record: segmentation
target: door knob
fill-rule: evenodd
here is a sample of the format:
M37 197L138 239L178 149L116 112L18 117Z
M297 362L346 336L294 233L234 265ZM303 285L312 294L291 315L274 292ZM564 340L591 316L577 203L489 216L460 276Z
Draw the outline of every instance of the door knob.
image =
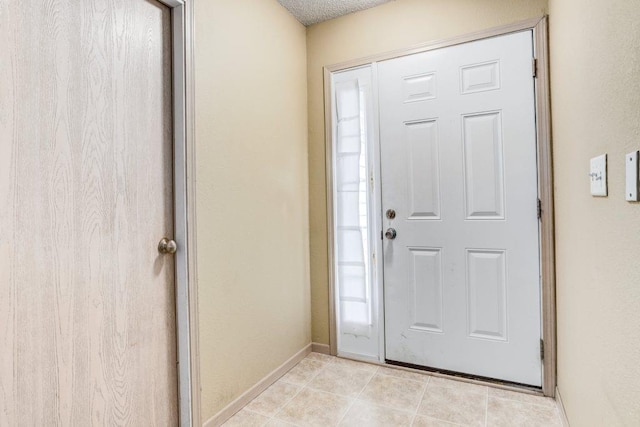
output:
M175 254L177 250L177 246L176 242L165 237L160 240L160 241L158 245L158 251L163 254Z
M397 234L395 229L391 228L388 228L385 233L385 237L390 240L391 240L395 239Z

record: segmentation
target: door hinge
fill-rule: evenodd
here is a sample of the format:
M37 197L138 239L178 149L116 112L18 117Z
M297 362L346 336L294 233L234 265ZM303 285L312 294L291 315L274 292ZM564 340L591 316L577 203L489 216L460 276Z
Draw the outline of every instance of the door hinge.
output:
M541 338L540 340L540 359L543 360L544 360L544 342Z
M533 58L532 61L532 75L535 79L537 77L537 73L538 63L537 58Z
M542 219L542 203L540 199L538 197L537 202L537 217L538 219Z

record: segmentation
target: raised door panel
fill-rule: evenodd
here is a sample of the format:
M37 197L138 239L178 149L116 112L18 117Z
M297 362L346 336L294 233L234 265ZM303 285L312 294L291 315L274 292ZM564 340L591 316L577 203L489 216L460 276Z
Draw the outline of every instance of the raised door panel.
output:
M404 77L402 84L403 88L404 102L407 103L424 101L436 98L436 77L435 73L426 73L418 75Z
M410 328L416 331L437 332L443 332L443 301L442 252L440 248L409 248L409 276Z
M504 175L501 118L501 113L498 111L462 116L465 183L465 198L466 218L471 220L494 219L505 219L505 211Z
M409 204L408 214L409 219L424 220L440 219L440 175L438 137L438 124L436 120L425 120L405 123L405 138L408 167L408 192L407 197Z
M461 92L463 94L469 94L500 89L500 61L496 60L482 63L469 65L462 67L460 72Z
M473 337L505 341L507 340L507 294L506 250L482 250L466 250L467 258L466 266L467 270L468 310L467 317L469 322L468 329L469 336Z

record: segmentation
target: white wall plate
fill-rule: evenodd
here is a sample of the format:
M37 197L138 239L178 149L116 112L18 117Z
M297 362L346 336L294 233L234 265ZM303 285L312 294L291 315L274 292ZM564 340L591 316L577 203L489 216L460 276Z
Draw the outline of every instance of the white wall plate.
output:
M607 197L607 154L602 155L591 159L590 164L590 184L591 194L594 196Z
M639 201L638 194L638 162L639 152L635 150L634 152L627 154L625 159L626 169L626 193L625 197L627 201Z

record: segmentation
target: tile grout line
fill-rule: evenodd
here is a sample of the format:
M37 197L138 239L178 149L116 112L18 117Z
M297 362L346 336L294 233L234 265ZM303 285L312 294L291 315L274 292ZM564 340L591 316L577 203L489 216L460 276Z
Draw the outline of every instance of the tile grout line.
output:
M375 403L360 399L360 395L364 389L354 398L340 394L325 390L316 389L306 386L304 387L312 391L323 393L342 398L355 399L363 403L382 408L401 412L409 414L415 413L417 410L410 410L402 409L384 404L376 401ZM353 368L363 372L368 373L372 373L373 375L369 380L365 386L366 387L373 378L377 375L413 382L419 383L425 387L422 393L423 396L428 383L432 377L428 375L425 375L426 381L421 381L400 377L384 374L378 371L369 371L358 368Z
M285 401L270 417L270 419L265 425L269 423L269 421L276 420L275 416L289 403L304 389L304 386L301 386L299 390L290 398ZM286 383L285 384L293 385L294 384L284 382ZM300 385L295 385L298 386Z
M487 426L488 420L488 410L489 392L489 388L487 387L485 398L485 418L484 423L485 427Z
M266 426L266 425L270 420L271 422L271 417L268 416L262 413L248 409L247 410L246 406L239 411L226 421L223 423L223 427L225 425L231 420L238 414L243 411L249 412L249 413L257 415L268 418L268 420L264 423L260 425L262 426Z
M319 376L322 371L329 367L329 365L335 365L339 367L341 366L336 365L336 361L340 358L333 356L333 361L326 363L326 366L319 370L317 374L304 385L304 387L314 391L325 393L344 398L351 398L347 396L320 389L317 389L309 386L315 378ZM375 370L371 371L357 367L352 368L361 372L377 374L379 367L375 366ZM342 368L346 369L350 369L350 367L342 366Z
M419 409L426 394L427 389L431 381L431 376L427 376L427 381L425 382L424 389L421 394L418 404L414 412L413 417L411 421L411 425L412 427L415 422L416 418L417 418Z
M459 390L464 393L469 393L478 395L485 394L485 421L484 425L486 427L487 417L486 413L487 413L488 400L489 386L478 386L484 389L481 393L476 391L456 388L452 386L448 386L444 384L435 384L434 387L446 389L451 390ZM454 426L462 426L462 424L448 420L443 419L432 415L424 415L428 418L443 422L448 423ZM446 379L449 381L458 384L466 383L459 381ZM430 376L430 381L434 378L440 378L436 377Z
M387 374L381 371L380 367L376 367L375 371L370 371L353 365L353 369L363 372L371 372L372 376L364 387L349 406L339 422L342 422L351 408L357 401L368 403L360 399L362 393L376 375L394 378L398 378L414 382L422 382L416 379L399 377ZM333 357L333 361L326 362L324 367L319 370L314 377L307 382L303 387L313 391L317 391L344 398L349 396L343 395L324 390L316 390L308 385L324 370L330 365L334 363L339 358ZM420 400L417 407L413 412L413 417L411 423L413 424L418 415L418 411L426 393L428 386L431 382L433 376L427 374L423 374L426 380ZM485 420L484 425L486 426L488 422L488 405L489 395L491 387L483 385L485 397ZM545 405L501 397L495 397L495 398L513 402L526 405L530 404L539 407L545 407ZM404 410L378 403L371 403L372 405L393 410L399 410L406 413L412 413ZM450 389L455 387L444 385L436 385L439 387ZM460 381L449 380L456 383L465 383Z
M308 384L314 379L329 365L333 363L333 360L327 362L322 362L324 366L317 371L310 380L303 384L294 384L289 382L283 381L284 383L300 387L300 389L290 398L284 403L281 406L270 418L270 420L276 420L281 421L275 417L292 401L305 389L306 389ZM306 359L307 358L303 359L297 364L287 372L287 373L294 369L304 360Z
M376 402L376 403L370 402L372 401L362 400L358 399L359 402L372 406L378 407L383 409L387 409L399 412L402 412L411 415L413 414L413 411L409 410L401 409L397 407L390 406ZM331 394L335 396L344 397L346 397L342 395L338 395L333 393L327 392L323 392L326 393Z
M376 367L375 371L373 371L371 376L367 382L358 394L353 400L345 412L336 425L337 426L339 426L353 406L355 405L355 403L359 401L359 398L362 393L370 383L379 371L379 367Z
M266 417L267 421L262 426L266 425L273 420L289 423L290 422L276 418L289 403L305 390L324 393L343 398L350 398L347 396L323 390L317 390L309 385L324 371L325 371L339 359L334 356L329 358L317 359L306 359L320 362L322 366L311 376L309 380L301 384L299 383L288 382L280 377L276 382L280 381L291 386L299 387L299 390L282 404L272 415L269 415L247 408L250 402L242 408L251 413ZM370 402L361 400L361 395L374 378L378 375L386 377L397 378L414 382L423 382L417 379L400 377L387 374L382 371L380 366L375 366L375 370L364 369L355 364L352 366L342 366L347 369L351 368L358 371L363 372L370 373L371 377L357 395L353 398L351 403L347 406L346 410L338 422L338 425L343 422L349 412L357 402L366 403ZM541 403L518 400L507 397L499 396L490 396L491 387L485 385L485 413L484 426L488 426L488 405L490 397L501 400L543 408L547 408L549 406ZM423 389L417 406L412 412L411 426L414 424L419 414L418 412L428 388L432 381L433 377L427 374L423 374L425 380ZM371 403L374 406L395 410L400 409L377 403ZM297 365L290 369L287 373L299 366L302 360ZM444 385L440 385L444 388L454 388ZM409 411L399 410L408 414L411 414ZM268 388L263 393L273 386L275 383ZM549 399L541 397L540 399Z

